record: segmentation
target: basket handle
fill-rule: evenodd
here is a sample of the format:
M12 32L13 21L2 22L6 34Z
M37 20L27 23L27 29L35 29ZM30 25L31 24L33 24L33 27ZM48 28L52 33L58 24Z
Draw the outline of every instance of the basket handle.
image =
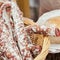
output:
M46 38L45 36L42 49L41 53L33 60L45 60L46 57L49 51L50 50L48 50L50 45L50 41L47 36Z

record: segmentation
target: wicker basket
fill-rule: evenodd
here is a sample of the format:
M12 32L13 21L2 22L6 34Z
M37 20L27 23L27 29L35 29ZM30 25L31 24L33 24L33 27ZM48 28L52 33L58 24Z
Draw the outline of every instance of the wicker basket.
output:
M34 40L32 40L34 43L42 46L42 50L41 53L33 60L45 60L46 57L48 53L49 45L50 47L50 42L48 38L49 37L43 37L43 35L38 34L34 34L34 38L35 36ZM24 18L24 22L25 26L32 25L36 24L35 23L34 21L33 23L33 20L26 18ZM37 38L37 39L36 40L36 38Z

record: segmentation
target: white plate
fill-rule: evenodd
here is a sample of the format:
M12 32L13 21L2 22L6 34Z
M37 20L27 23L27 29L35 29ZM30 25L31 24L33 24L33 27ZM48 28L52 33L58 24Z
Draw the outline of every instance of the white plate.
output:
M50 53L60 53L60 44L51 44L51 45L49 49Z
M48 12L43 14L43 15L39 17L38 21L36 23L40 25L40 26L44 24L47 20L53 17L60 16L60 10L55 10Z

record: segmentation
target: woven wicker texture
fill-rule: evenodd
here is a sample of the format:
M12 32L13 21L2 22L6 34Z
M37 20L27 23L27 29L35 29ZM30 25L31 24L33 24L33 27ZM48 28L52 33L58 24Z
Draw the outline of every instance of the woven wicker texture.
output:
M38 34L34 34L34 40L31 41L34 43L42 46L42 50L41 53L33 60L45 60L46 57L48 53L49 45L50 47L50 42L48 38L49 37L43 37L43 35ZM32 25L36 24L35 23L35 21L34 23L31 19L25 18L24 17L24 22L25 26Z

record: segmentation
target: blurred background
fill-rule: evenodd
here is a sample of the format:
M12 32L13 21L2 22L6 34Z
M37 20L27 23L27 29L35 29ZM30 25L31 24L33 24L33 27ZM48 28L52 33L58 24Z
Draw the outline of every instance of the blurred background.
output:
M40 4L39 0L17 0L17 3L23 13L24 17L26 17L30 18L36 22L38 20L39 14L39 8Z
M53 10L60 9L60 0L17 0L17 3L24 15L24 17L26 17L30 18L36 22L41 15L46 12Z

